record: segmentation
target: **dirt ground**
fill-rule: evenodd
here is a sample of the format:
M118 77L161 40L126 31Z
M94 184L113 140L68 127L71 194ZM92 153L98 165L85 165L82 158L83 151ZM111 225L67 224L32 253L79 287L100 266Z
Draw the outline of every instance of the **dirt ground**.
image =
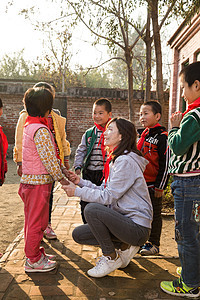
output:
M4 253L9 245L17 236L23 228L24 220L23 203L21 199L18 194L19 183L20 179L16 172L16 165L10 158L8 161L8 171L5 183L0 189L0 253ZM161 242L160 253L165 255L171 254L169 255L176 256L177 254L177 247L176 243L174 239L174 221L173 216L163 216L163 226L161 238ZM170 204L166 205L169 209ZM165 207L165 211L169 212L168 211Z
M8 159L8 170L5 183L0 188L0 253L4 253L6 249L9 245L15 238L22 229L24 221L23 208L23 204L21 199L18 195L19 182L19 178L16 172L16 166L12 159Z

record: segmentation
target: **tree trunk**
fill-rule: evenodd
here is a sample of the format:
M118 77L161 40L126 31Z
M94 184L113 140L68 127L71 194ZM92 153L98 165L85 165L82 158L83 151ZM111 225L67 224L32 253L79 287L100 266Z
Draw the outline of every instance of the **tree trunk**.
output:
M148 6L147 19L146 36L145 35L144 41L146 45L146 85L144 97L144 102L149 101L151 98L151 46L152 40L150 36L150 13L149 8Z
M155 49L156 61L156 74L157 94L157 98L161 104L162 106L164 103L164 96L163 83L162 64L162 57L161 44L159 27L158 20L158 0L152 0L151 3L151 14L153 29L154 45Z
M125 52L126 62L127 62L128 80L128 100L129 116L129 120L134 123L134 119L133 100L133 77L132 60L133 60L131 51L129 50L131 49L127 49Z
M62 93L66 92L65 91L65 76L63 72L62 74Z

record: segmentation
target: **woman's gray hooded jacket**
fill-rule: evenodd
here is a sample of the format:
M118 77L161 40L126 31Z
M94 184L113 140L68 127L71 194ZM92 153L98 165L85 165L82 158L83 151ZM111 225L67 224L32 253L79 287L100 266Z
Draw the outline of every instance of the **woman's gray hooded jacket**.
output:
M148 162L146 159L132 152L119 156L115 161L110 163L110 171L108 180L106 186L104 180L101 186L97 186L89 181L80 179L79 186L75 191L75 196L81 197L82 201L100 203L104 205L107 205L112 209L132 219L136 223L145 227L151 228L153 212L152 206L147 186L144 178L143 173Z

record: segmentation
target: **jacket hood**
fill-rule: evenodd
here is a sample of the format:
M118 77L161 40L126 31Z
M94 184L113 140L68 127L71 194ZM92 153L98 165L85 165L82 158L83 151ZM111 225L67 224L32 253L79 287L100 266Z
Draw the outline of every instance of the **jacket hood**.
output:
M142 171L143 173L145 169L147 164L150 162L142 156L140 156L137 154L133 152L131 152L126 155L128 156L136 162L139 166Z

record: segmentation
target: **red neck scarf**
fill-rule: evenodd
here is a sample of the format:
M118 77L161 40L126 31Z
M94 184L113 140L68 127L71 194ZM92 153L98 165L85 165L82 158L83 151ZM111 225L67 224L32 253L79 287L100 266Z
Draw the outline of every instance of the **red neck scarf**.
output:
M47 118L43 117L38 117L40 116L34 117L28 115L25 121L25 125L23 126L26 126L30 124L38 123L46 125L48 128L48 122Z
M106 149L105 151L104 138L104 131L105 133L107 123L112 119L110 118L109 118L104 128L103 126L102 126L96 123L94 123L97 128L101 131L102 131L102 133L99 140L98 146L98 148L101 143L101 150L103 158L103 165L105 161Z
M149 133L150 128L160 127L161 125L158 123L152 127L148 128L148 127L143 131L139 140L138 139L137 148L139 150L141 150L144 142L145 138Z
M116 146L113 150L109 151L109 154L108 152L106 163L104 165L103 174L104 180L105 178L105 183L104 187L106 187L106 183L108 179L109 175L110 169L109 165L111 160L113 159L113 153L117 148L119 146Z
M200 107L200 97L196 99L193 103L189 104L187 110L181 115L183 116L190 111L198 107Z

